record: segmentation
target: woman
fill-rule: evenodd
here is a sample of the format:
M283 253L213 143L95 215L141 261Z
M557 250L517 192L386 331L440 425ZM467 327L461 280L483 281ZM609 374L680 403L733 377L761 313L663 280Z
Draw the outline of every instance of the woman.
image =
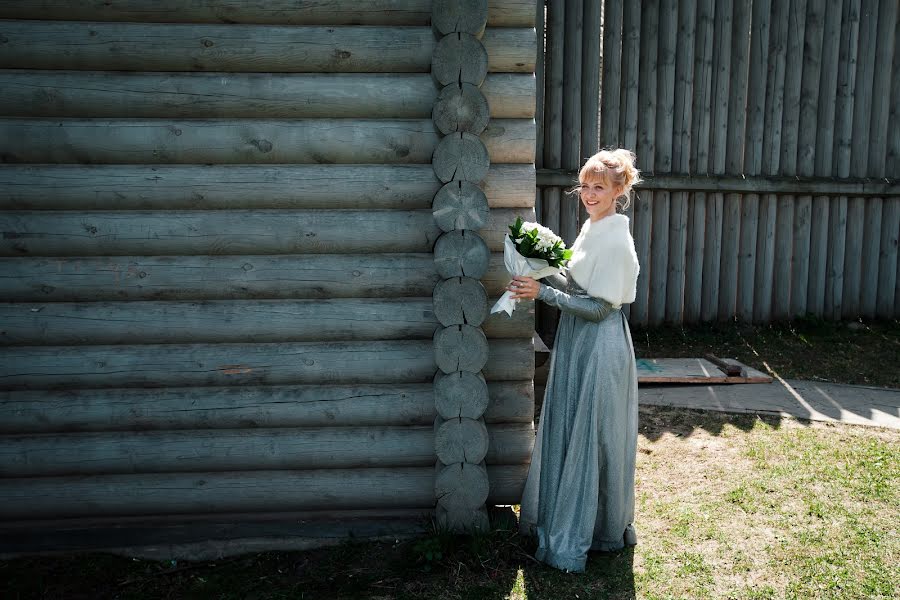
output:
M588 550L612 551L637 543L633 526L634 498L634 475L637 439L637 380L633 347L627 322L620 309L623 304L633 302L639 268L627 217L616 213L617 205L627 209L632 186L640 181L631 151L602 151L591 157L580 171L577 191L589 217L572 247L573 254L565 277L544 278L544 284L528 277L515 277L509 287L517 299L538 299L561 310L535 446L521 506L521 528L538 536L537 559L571 573L584 571Z

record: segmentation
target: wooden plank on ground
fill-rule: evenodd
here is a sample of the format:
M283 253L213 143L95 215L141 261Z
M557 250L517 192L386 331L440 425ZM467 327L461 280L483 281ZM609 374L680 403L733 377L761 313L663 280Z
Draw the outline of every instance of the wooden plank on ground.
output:
M638 384L659 383L697 383L701 384L716 383L768 383L772 381L771 377L759 371L733 360L725 359L728 363L740 366L743 371L743 375L729 377L718 367L708 360L700 358L658 358L654 359L637 359Z

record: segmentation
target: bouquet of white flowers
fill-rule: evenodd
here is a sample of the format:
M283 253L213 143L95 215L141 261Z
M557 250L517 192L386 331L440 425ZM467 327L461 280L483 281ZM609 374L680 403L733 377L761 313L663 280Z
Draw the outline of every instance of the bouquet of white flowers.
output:
M510 234L505 235L504 248L504 262L507 270L511 276L525 276L538 279L559 273L571 257L572 251L566 248L562 239L549 229L537 223L523 221L517 217L516 224L509 226ZM505 311L510 317L518 301L511 298L512 292L506 291L492 308L491 313Z

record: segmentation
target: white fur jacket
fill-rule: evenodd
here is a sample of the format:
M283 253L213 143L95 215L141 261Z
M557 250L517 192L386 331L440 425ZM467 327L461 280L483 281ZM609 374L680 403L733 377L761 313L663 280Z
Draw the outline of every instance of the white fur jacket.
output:
M639 265L629 227L629 219L625 215L614 214L594 222L586 221L572 247L573 253L567 268L575 282L591 296L605 300L615 306L633 302L636 295L636 283L639 272Z

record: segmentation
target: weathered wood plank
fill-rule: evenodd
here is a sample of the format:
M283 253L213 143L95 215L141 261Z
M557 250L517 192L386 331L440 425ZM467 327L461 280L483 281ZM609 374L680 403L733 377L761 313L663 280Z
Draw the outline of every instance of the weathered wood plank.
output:
M758 195L746 195L741 200L740 227L740 237L737 266L738 272L736 307L736 315L745 322L751 322L753 318L753 311L754 299L757 286L755 279L757 265L759 258L757 254L757 238L758 232L760 203Z
M440 326L434 312L431 298L395 299L272 300L185 302L0 303L0 322L4 323L0 336L0 345L74 345L146 343L217 343L429 339ZM489 338L527 338L533 331L533 315L527 310L515 310L512 317L494 315L481 324Z
M429 118L438 93L430 74L300 74L278 73L142 73L6 70L0 72L0 114L10 117L103 118L261 118L287 119L308 118ZM534 118L535 85L533 76L522 74L490 74L480 88L488 102L492 118Z
M637 147L638 131L638 109L640 72L641 16L642 4L635 2L625 3L623 19L622 48L622 85L620 105L619 136L622 147L633 149Z
M439 279L435 269L433 253L421 254L252 256L138 257L0 258L0 300L11 302L81 302L133 300L172 300L348 298L427 297ZM490 298L498 298L511 280L504 266L502 253L493 253L483 281Z
M41 389L109 387L155 387L201 385L406 383L431 381L436 370L432 340L405 340L407 341L246 344L188 344L78 347L62 346L0 347L0 389ZM533 375L534 359L532 339L490 341L489 357L483 373L487 380L521 380Z
M818 94L818 110L814 173L819 176L829 176L833 174L833 150L835 146L835 117L839 59L842 12L842 3L837 0L827 0L825 5L824 30L822 35L821 72Z
M701 319L703 280L703 269L706 240L706 193L701 193L690 194L688 206L689 215L688 224L688 243L686 253L686 262L684 304L684 322L689 323L698 323Z
M860 14L860 0L847 0L843 3L839 47L839 57L837 71L837 89L835 115L835 129L832 173L840 177L847 177L850 173L856 79L858 57Z
M890 318L896 314L898 308L894 303L894 293L897 286L898 258L898 244L900 236L900 197L885 198L882 214L881 224L880 247L876 304L876 315L881 318Z
M829 213L829 223L828 252L826 260L825 298L824 309L826 318L833 320L841 320L843 311L843 285L847 220L848 202L846 197L830 198Z
M115 475L6 479L0 489L0 519L70 518L78 517L237 512L382 508L432 508L435 501L433 487L434 467L407 467L390 469L321 469L306 471L256 471L252 472ZM79 498L80 502L71 502L73 497Z
M881 199L871 198L865 200L862 251L860 274L860 291L859 310L861 315L869 320L875 318L879 283L879 270L882 230L882 213L885 202ZM899 223L897 229L900 229Z
M7 41L0 48L0 68L136 71L288 72L429 73L436 41L431 27L313 27L272 25L139 23L78 23L59 21L24 20L3 22L3 36ZM527 28L492 28L485 31L482 42L488 51L490 72L533 73L536 52L534 30Z
M897 45L898 15L898 3L888 0L879 3L877 26L877 38L873 69L872 98L869 141L868 174L875 177L883 177L887 172L885 168L886 164L890 126L889 120L891 91L891 65L894 55L900 54L900 50L895 49ZM900 76L900 65L894 64L893 78Z
M582 161L597 152L601 146L599 142L599 114L601 71L601 55L607 56L603 53L601 39L608 35L607 20L601 25L601 15L603 0L584 0L583 9L582 71L581 80L581 128L582 132L580 157ZM616 131L619 110L611 127ZM621 27L621 19L618 26Z
M83 120L0 119L0 139L16 140L15 145L5 143L2 150L3 160L10 163L209 164L257 163L280 164L303 163L373 163L378 164L429 163L440 139L430 118L419 120L357 120L325 119L278 121L266 120L127 120L123 121ZM487 148L492 163L532 163L534 154L534 120L493 120L481 137Z
M722 194L717 193L708 195L706 199L705 226L706 247L703 259L703 285L701 303L701 320L710 321L717 319L719 300L719 282L721 267L721 253L722 247L724 198Z
M620 137L620 128L624 119L622 101L623 81L623 61L627 58L623 47L624 39L624 7L622 2L607 0L603 11L602 32L602 80L603 90L599 118L599 146L605 148L628 147ZM599 13L592 23L586 19L584 44L587 58L594 43L599 47L601 19ZM598 121L584 121L591 111L583 106L582 120L585 124L585 134L593 127L593 131L597 131ZM594 93L589 95L593 99L599 87L585 80L583 91L582 104L588 99L588 90ZM595 153L596 149L589 151L582 139L582 157L586 158ZM590 68L586 62L584 66L585 73L593 68L600 70L600 52L596 54L597 65ZM593 40L594 34L587 29L592 26L597 26L597 39ZM635 102L637 97L637 82L635 79L632 90ZM592 0L588 0L585 7L599 5ZM636 65L638 55L629 57ZM595 105L593 118L597 117Z
M338 469L430 466L434 464L436 443L433 426L344 427L196 430L169 431L81 433L29 436L21 435L0 437L0 476L5 478L144 473L247 471L278 469ZM529 461L534 440L534 431L530 424L491 425L485 432L485 459L488 464L523 464Z
M666 298L665 318L667 322L680 324L684 319L685 289L685 280L687 265L688 226L689 216L689 206L688 193L678 192L671 195L669 221L669 243L667 271Z
M738 262L741 222L741 196L734 194L726 194L723 199L722 210L721 257L720 261L717 318L724 321L729 320L736 314L738 275Z
M422 508L408 509L381 509L302 511L179 516L131 517L32 520L0 523L0 556L25 554L100 551L161 561L180 560L221 560L223 556L268 551L289 551L315 549L334 544L346 543L347 539L395 539L426 534L432 511Z
M790 318L791 270L793 255L794 205L793 196L779 196L777 200L777 216L775 242L775 263L773 289L773 318L777 320L784 320Z
M294 0L193 0L187 4L180 0L118 0L114 2L93 1L73 3L69 0L8 0L0 6L0 19L43 19L89 21L216 23L245 23L290 25L431 25L431 0L371 0L364 3L345 0L323 1L298 3ZM529 0L492 0L488 7L488 25L492 27L530 27L534 25L534 3Z
M825 287L828 245L829 198L816 195L813 199L812 212L812 225L810 241L810 255L809 282L807 290L807 311L818 317L822 317L824 313Z
M665 320L666 311L669 252L669 242L670 196L669 192L654 192L652 196L652 220L651 231L652 239L650 247L649 300L648 321L650 325L659 325Z
M441 234L430 210L404 211L289 211L273 210L253 211L216 211L151 212L147 211L87 212L73 211L11 211L0 213L0 229L3 233L0 256L47 256L198 255L287 254L429 252ZM488 223L478 232L491 251L502 251L507 226L521 216L525 220L533 220L532 209L496 209L490 212Z
M848 199L847 208L845 248L843 270L842 311L842 318L854 319L860 316L861 281L863 269L874 266L863 264L863 252L866 204L866 198L853 197Z
M137 388L47 391L1 391L0 400L4 407L4 417L0 422L0 434L203 429L227 429L289 427L331 427L431 426L436 416L433 383L429 383L314 386L262 386ZM491 382L487 384L489 400L484 416L487 423L531 423L533 419L534 389L530 380Z
M245 209L428 209L441 185L430 165L157 165L0 165L0 204L4 209L35 210L58 210ZM493 164L482 184L490 208L530 207L533 201L530 196L535 184L535 171L532 165Z
M776 228L777 218L777 196L770 194L762 197L759 204L759 218L757 236L755 287L753 303L753 321L760 323L770 322L772 315Z

